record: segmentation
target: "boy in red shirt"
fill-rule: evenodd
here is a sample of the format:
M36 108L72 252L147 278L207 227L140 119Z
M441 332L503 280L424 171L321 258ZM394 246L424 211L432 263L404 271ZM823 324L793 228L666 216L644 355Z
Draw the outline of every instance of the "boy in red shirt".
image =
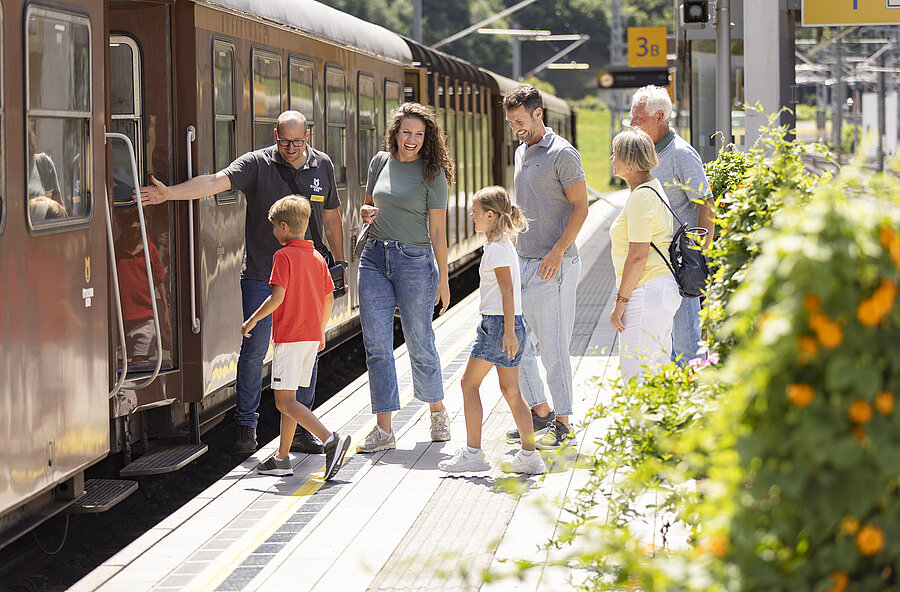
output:
M312 241L304 240L311 211L308 200L298 196L288 196L274 202L267 216L273 227L273 234L284 247L275 253L270 281L272 293L241 327L242 336L250 338L250 332L260 320L272 313L274 350L271 387L274 391L277 409L281 412L280 445L277 452L256 467L257 472L268 475L288 476L293 474L289 453L297 422L324 442L326 460L324 477L327 481L337 473L349 447L351 437L328 431L309 409L296 400L296 388L309 385L316 354L325 347L325 329L333 307L333 284L324 259L315 249Z

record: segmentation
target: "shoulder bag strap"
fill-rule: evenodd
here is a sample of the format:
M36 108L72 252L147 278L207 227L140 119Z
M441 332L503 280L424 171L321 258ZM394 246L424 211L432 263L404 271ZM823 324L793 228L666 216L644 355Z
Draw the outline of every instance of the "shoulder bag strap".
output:
M684 228L684 223L678 215L654 187L648 185L644 185L649 189L655 193L660 200L680 223L682 228ZM669 260L669 258L663 255L663 254L651 240L650 244L663 260L673 275L677 277L674 268Z
M373 159L375 166L374 171L375 181L376 183L381 173L390 158L390 153L386 151L379 151ZM367 194L365 201L365 205L374 205L371 197ZM374 184L373 186L373 192L374 190Z

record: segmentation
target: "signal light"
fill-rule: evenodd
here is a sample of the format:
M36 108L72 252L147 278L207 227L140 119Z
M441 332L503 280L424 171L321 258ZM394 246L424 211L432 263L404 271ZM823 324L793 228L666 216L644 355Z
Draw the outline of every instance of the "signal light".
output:
M682 23L685 28L703 28L709 20L709 12L707 0L683 0L682 7Z

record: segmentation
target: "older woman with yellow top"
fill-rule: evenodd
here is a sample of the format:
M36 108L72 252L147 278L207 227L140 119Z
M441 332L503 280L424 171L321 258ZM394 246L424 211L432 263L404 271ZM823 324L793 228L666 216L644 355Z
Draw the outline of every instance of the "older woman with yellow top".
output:
M673 238L673 217L663 200L668 200L660 182L649 173L659 163L652 139L643 131L636 129L621 132L613 140L612 165L614 174L628 183L631 191L624 208L613 223L610 231L612 256L616 278L617 291L615 305L610 315L610 322L619 333L621 375L626 381L641 374L645 370L653 371L669 360L673 317L681 302L677 284L662 256L651 248L651 242L665 255Z

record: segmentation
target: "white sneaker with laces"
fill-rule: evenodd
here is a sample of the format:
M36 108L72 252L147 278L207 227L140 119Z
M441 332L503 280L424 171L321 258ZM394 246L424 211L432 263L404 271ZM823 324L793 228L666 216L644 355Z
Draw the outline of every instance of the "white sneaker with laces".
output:
M446 409L431 413L431 437L433 442L440 442L449 441L451 438L449 422L449 417Z
M451 458L439 462L438 469L451 473L480 472L488 471L490 468L490 464L486 462L483 451L480 450L476 453L472 453L466 448L461 448Z
M530 454L526 454L524 450L520 449L516 454L508 467L504 467L505 472L529 474L542 474L546 472L547 468L543 461L539 452L535 451Z
M396 449L396 443L393 431L386 431L376 424L370 433L366 437L364 441L357 446L356 451L359 453L373 453L379 451L392 449Z

